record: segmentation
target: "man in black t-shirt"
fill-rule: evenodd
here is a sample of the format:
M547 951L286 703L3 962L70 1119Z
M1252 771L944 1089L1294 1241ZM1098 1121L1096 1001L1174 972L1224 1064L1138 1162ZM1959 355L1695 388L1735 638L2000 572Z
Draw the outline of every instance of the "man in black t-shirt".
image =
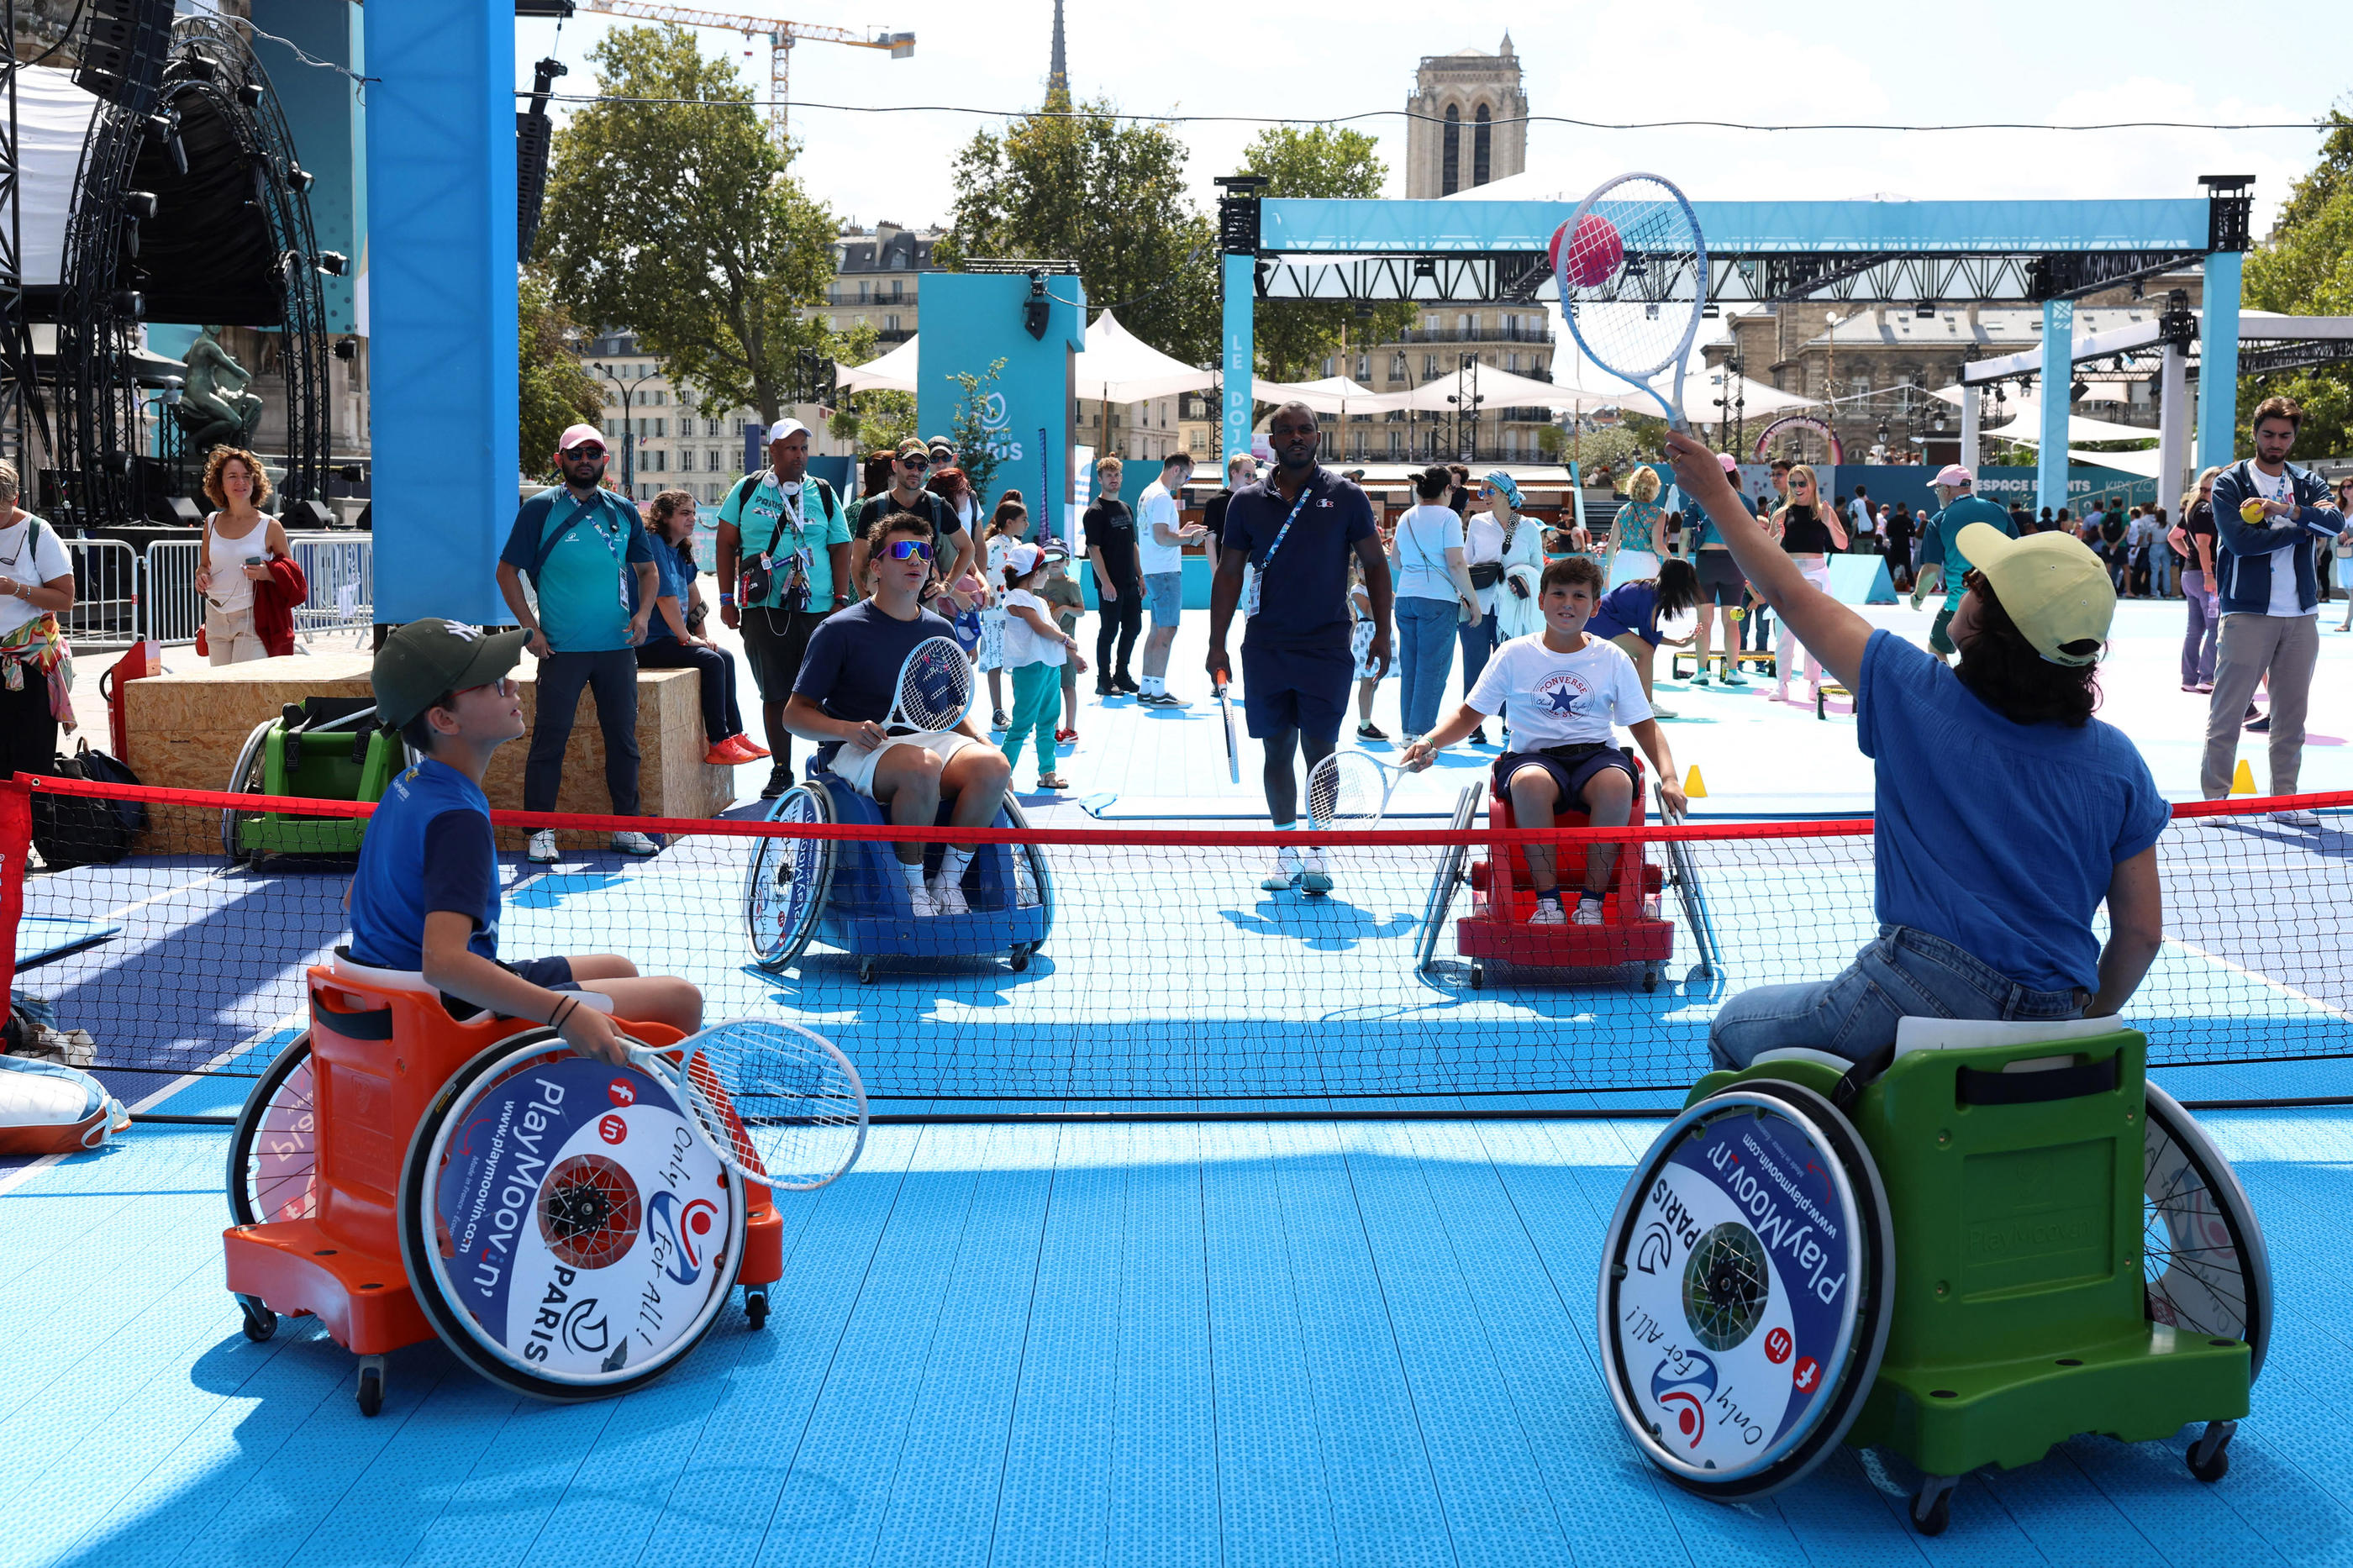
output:
M1118 498L1124 467L1117 457L1104 457L1096 466L1097 497L1082 515L1083 541L1095 580L1101 610L1096 666L1098 697L1140 692L1140 686L1130 675L1131 652L1142 627L1143 594L1136 548L1137 526L1131 510Z
M868 542L873 524L893 511L910 511L931 521L939 553L933 565L936 576L951 584L974 565L976 548L970 532L963 529L954 509L923 486L933 458L923 440L911 437L899 445L892 462L892 488L863 502L855 520L851 547L851 578L856 595L866 594Z
M1257 478L1255 458L1247 452L1233 454L1225 464L1227 489L1210 498L1205 505L1203 521L1208 531L1205 542L1205 551L1212 576L1216 573L1223 539L1223 529L1229 505L1235 491L1254 483Z

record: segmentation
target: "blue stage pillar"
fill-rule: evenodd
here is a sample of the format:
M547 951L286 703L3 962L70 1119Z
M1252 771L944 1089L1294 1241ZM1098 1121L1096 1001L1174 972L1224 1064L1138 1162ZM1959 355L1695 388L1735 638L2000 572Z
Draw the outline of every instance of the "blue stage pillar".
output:
M2200 336L2200 355L2197 425L2197 467L2229 465L2234 459L2242 254L2235 251L2211 252L2204 259Z
M982 498L986 518L1006 488L1019 489L1029 501L1033 531L1069 537L1065 515L1071 493L1071 359L1083 346L1085 314L1083 287L1076 275L1047 277L1048 327L1041 338L1031 337L1023 322L1030 279L1019 274L930 274L928 311L918 337L917 425L924 435L951 435L965 394L955 374L984 374L1000 358L1005 365L979 413L997 464Z
M1250 450L1254 350L1255 258L1249 254L1223 254L1223 395L1220 461Z
M2072 340L2074 306L2073 300L2054 300L2043 303L2042 367L2041 375L2042 414L2037 470L2037 507L2056 510L2069 504L2067 437L2073 373Z
M371 224L369 295L375 616L387 624L430 616L497 624L512 620L494 584L495 561L518 508L517 219L512 12L472 0L401 0L364 7L364 51L371 76L365 121Z

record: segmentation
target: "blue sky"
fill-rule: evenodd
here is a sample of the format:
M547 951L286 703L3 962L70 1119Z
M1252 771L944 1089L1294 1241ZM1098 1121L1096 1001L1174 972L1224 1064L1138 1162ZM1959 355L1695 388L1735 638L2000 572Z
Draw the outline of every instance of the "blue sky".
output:
M2260 38L2232 32L2229 8L2181 4L1998 3L1930 8L1819 1L1802 8L1727 4L1440 7L1380 0L1289 10L1202 0L1178 6L1069 3L1067 22L1073 88L1134 111L1318 117L1401 108L1420 55L1495 46L1510 28L1534 111L1609 121L1675 118L1885 121L2309 119L2352 99L2340 4L2289 0L2259 9ZM1530 174L1573 195L1627 166L1658 169L1699 198L2195 195L2200 174L2255 174L2259 228L2318 144L2311 131L1966 134L1608 132L1541 123L1530 127ZM698 8L754 12L871 32L887 26L918 34L914 58L810 42L794 50L794 98L836 102L960 104L1016 110L1039 100L1048 56L1052 0L904 0L857 14L808 0L702 0ZM955 151L986 121L964 114L851 115L811 110L795 115L798 176L843 217L918 224L946 217ZM583 13L568 24L517 22L518 81L553 47L575 71L565 87L586 89L586 49L618 20ZM1243 123L1183 126L1198 200L1211 201L1210 175L1230 170L1255 129ZM704 47L746 65L765 95L768 49L713 29ZM1405 122L1395 117L1359 123L1380 137L1393 173L1402 164Z

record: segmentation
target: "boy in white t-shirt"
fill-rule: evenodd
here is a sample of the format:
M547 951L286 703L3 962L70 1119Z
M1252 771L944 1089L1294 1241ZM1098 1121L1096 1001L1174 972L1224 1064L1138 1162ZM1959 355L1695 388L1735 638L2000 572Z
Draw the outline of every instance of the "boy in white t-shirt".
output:
M1541 580L1542 633L1511 640L1497 650L1455 714L1404 752L1403 764L1416 772L1427 767L1438 751L1471 733L1485 718L1504 712L1514 747L1493 764L1493 785L1511 798L1514 823L1522 828L1550 828L1563 805L1582 810L1595 827L1623 826L1633 815L1634 774L1631 763L1614 742L1614 725L1626 725L1650 758L1668 803L1678 814L1687 805L1675 764L1629 657L1614 644L1584 632L1603 589L1600 570L1593 560L1579 555L1547 565ZM1537 903L1530 925L1567 924L1552 847L1529 845L1524 849ZM1615 846L1594 846L1587 853L1585 883L1573 919L1579 925L1602 924L1603 898L1618 853Z

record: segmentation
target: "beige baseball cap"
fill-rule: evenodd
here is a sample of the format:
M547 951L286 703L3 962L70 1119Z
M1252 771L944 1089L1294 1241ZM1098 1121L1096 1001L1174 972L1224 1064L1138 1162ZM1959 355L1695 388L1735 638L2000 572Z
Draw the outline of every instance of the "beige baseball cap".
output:
M1973 523L1963 527L1955 542L1972 566L1985 576L2008 616L2044 659L2056 664L2079 667L2096 663L2107 638L2116 604L2116 593L2106 569L2090 548L2069 532L2047 531L2013 539L1989 524Z

